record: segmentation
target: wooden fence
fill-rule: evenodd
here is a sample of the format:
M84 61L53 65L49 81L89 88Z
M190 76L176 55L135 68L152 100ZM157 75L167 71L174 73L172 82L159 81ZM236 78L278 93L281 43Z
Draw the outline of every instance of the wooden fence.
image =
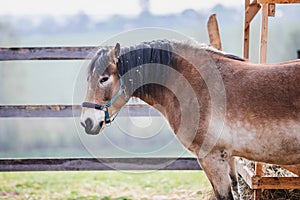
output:
M116 169L123 170L201 170L196 158L155 158L150 158L56 158L22 159L0 159L0 171L50 171L73 170L112 170ZM80 60L89 59L98 48L98 47L93 46L91 47L41 47L19 48L0 48L0 62L20 60ZM0 105L0 118L9 118L16 117L20 118L35 117L77 117L80 115L81 105ZM132 116L143 116L151 114L152 117L158 114L154 109L149 106L143 105L127 105L119 115L119 116L126 115L128 108Z

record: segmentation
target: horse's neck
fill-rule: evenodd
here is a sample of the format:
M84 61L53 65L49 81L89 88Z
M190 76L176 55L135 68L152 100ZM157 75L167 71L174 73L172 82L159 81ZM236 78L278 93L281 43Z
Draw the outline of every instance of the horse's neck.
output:
M183 115L188 114L184 118L193 117L190 113L194 113L198 108L200 114L208 117L208 112L210 104L210 100L207 87L199 72L186 56L186 58L174 53L170 66L155 66L159 67L154 71L158 71L156 78L161 74L165 74L163 80L154 78L157 84L152 83L138 88L133 94L133 96L138 97L150 105L156 108L166 117L174 131L176 133L180 126ZM193 63L199 63L199 60L194 60ZM167 68L167 72L163 68ZM145 81L146 77L143 78Z
M161 85L155 84L148 84L146 89L141 87L134 92L133 96L137 97L146 102L146 103L160 111L163 116L167 119L175 133L177 132L180 123L176 123L181 120L180 119L181 115L180 110L180 105L178 100L174 93L167 88Z
M205 126L206 121L210 115L210 96L206 82L215 82L211 69L216 70L215 65L219 55L213 53L202 48L183 43L167 43L158 41L151 44L146 44L147 48L140 48L136 47L124 49L122 56L120 56L118 64L118 72L123 78L128 94L140 98L150 105L159 109L169 122L176 134L182 120L188 120L186 126L199 117L190 113L200 113L202 122L201 124Z

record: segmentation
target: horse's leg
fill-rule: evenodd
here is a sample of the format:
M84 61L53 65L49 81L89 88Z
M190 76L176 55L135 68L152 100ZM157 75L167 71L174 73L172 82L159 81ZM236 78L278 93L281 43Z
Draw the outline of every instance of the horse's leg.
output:
M233 200L233 196L231 190L231 183L229 175L230 173L229 157L227 152L225 150L222 150L218 151L214 151L214 153L209 153L206 157L202 158L199 158L199 161L203 169L211 183L214 191L215 197L218 200Z
M238 184L238 179L236 170L235 165L235 157L231 157L229 160L230 169L229 176L230 174L231 184L232 190L237 200L238 198L239 200Z

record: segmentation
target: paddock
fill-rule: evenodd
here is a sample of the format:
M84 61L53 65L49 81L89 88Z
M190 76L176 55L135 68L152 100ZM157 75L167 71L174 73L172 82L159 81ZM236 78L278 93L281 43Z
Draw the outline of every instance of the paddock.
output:
M167 163L175 158L95 158L91 159L83 158L72 158L54 159L0 159L0 171L66 171L89 170L113 170L107 166L113 166L117 165L122 170L154 170L158 169L163 170L202 170L195 158L179 158L167 165L160 167L161 163ZM46 47L24 48L0 48L0 61L17 60L76 60L89 59L88 55L99 47ZM246 182L250 188L255 190L255 199L259 199L261 194L262 190L277 189L300 189L299 170L299 166L284 166L285 168L294 173L294 177L264 177L261 171L262 165L257 163L254 171L237 159L238 172ZM80 105L0 105L0 118L45 118L49 117L68 118L79 115L81 107ZM124 108L132 111L135 116L143 116L151 109L147 106L135 105L131 105ZM251 5L246 3L248 11L253 12L254 6L258 13L258 4L262 3L265 11L269 3L259 2L254 1ZM266 62L266 55L263 53L266 49L266 42L262 42L261 53L261 62ZM266 35L266 31L262 36L262 40L265 41ZM247 50L245 50L244 57L247 57ZM245 21L245 24L249 25L250 21ZM264 25L266 30L267 24L264 20ZM245 41L250 41L246 37L245 35ZM298 51L298 56L300 59L300 51Z

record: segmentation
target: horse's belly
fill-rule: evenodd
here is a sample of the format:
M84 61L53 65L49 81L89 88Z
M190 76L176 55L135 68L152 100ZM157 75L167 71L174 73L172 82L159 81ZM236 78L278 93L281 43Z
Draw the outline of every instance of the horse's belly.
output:
M278 122L261 123L265 126L256 127L244 125L245 126L240 125L240 127L232 130L233 136L233 152L238 156L244 157L248 159L258 161L277 164L300 164L300 125L297 124L297 122Z

